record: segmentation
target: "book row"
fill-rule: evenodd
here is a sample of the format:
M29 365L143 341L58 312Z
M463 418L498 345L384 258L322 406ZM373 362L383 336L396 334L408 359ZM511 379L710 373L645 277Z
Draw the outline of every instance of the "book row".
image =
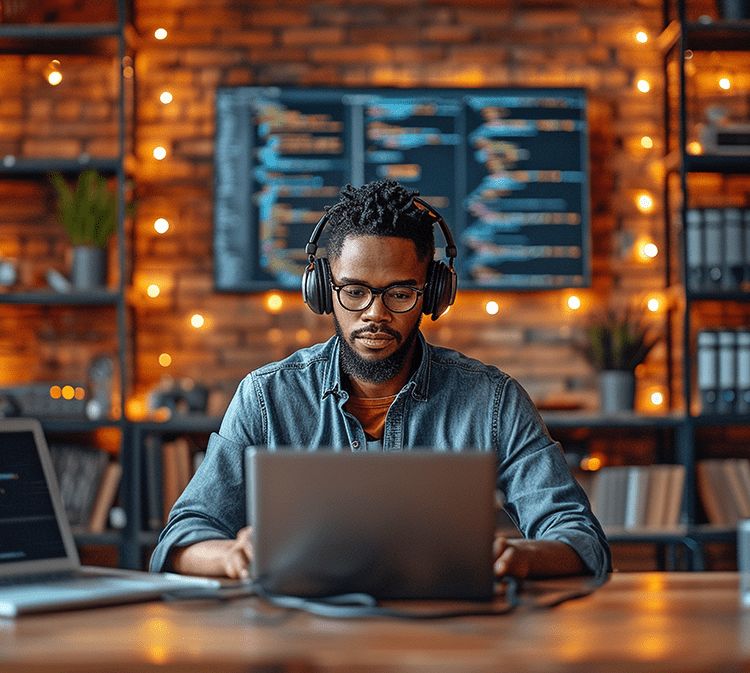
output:
M750 414L750 329L714 329L700 331L697 336L697 381L701 404L701 414Z
M589 489L589 494L594 512L603 526L622 528L630 530L661 529L673 527L679 525L682 505L686 470L683 465L658 464L643 466L614 466L601 468L593 475Z
M709 523L721 526L736 526L740 520L750 519L750 459L708 459L697 462L696 485Z
M686 275L687 288L694 291L747 291L750 287L750 209L730 208L692 208L687 210L685 223Z
M103 533L110 523L110 514L117 500L122 472L122 466L118 461L112 460L110 454L106 451L82 445L58 443L50 443L50 451L63 505L74 533Z

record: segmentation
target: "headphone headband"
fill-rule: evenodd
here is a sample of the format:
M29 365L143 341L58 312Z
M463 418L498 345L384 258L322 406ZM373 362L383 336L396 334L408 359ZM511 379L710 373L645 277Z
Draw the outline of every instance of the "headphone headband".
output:
M432 316L432 320L436 320L455 300L457 278L453 265L457 250L451 233L443 217L429 204L420 198L413 196L411 200L415 207L426 211L434 218L441 230L446 242L445 252L448 259L448 264L433 259L429 263L423 303L423 312ZM326 257L316 258L319 240L331 213L342 204L338 203L326 210L315 226L305 249L310 262L302 277L302 289L303 299L313 312L320 314L333 312L330 286L331 282L330 266Z

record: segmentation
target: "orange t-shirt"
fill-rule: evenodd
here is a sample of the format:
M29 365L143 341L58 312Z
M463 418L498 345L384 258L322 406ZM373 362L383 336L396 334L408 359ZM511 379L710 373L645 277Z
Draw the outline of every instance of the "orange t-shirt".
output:
M367 398L350 396L344 408L359 420L362 425L365 432L370 438L377 440L382 439L387 412L396 395L378 398Z

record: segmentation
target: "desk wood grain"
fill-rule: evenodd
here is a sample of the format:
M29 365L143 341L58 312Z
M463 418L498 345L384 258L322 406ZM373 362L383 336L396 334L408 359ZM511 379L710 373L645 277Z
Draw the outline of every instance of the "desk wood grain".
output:
M222 602L159 602L43 615L0 621L0 669L4 673L141 672L204 671L224 673L260 671L366 673L448 671L460 673L652 672L706 673L750 671L750 612L743 612L738 603L738 576L734 573L637 573L613 575L608 583L589 596L544 611L524 605L510 615L427 621L380 619L339 620L285 612L254 598ZM446 605L411 603L398 606L430 610Z

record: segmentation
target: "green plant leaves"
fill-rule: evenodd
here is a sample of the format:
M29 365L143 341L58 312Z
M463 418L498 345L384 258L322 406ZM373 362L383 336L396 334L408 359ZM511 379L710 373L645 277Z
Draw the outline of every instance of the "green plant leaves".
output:
M117 231L117 195L109 189L106 179L93 168L80 173L75 189L70 186L60 173L51 174L50 179L57 193L57 209L58 219L67 232L73 245L87 245L101 247L106 247L110 237Z

